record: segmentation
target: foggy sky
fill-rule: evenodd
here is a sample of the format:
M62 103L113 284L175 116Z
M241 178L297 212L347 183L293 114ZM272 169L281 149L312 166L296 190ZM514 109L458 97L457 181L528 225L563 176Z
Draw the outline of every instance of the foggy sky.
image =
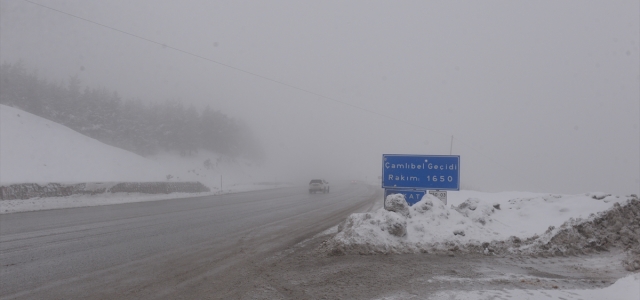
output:
M461 156L461 186L486 191L514 190L559 193L579 193L597 191L621 194L640 193L640 6L638 1L540 1L531 3L522 1L400 1L125 1L32 1L166 45L165 47L20 0L0 0L0 60L8 62L22 61L45 78L61 82L76 74L85 86L111 88L124 97L153 101L177 99L200 108L207 105L247 122L265 145L274 178L307 182L312 177L371 180L381 174L381 154L453 154ZM298 88L290 87L172 49L178 49Z

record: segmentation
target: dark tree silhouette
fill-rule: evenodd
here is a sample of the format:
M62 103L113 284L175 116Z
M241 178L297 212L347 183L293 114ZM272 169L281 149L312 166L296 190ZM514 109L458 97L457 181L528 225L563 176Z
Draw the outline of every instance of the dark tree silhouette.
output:
M261 146L248 127L241 122L207 106L201 113L193 106L186 108L181 102L174 100L161 103L145 104L138 99L124 101L116 92L103 88L93 88L83 87L78 77L70 77L66 85L61 83L55 84L39 78L35 71L29 72L22 62L0 64L0 103L16 107L67 126L74 130L108 144L143 155L148 155L163 151L174 151L183 155L192 155L200 149L204 149L233 157L243 157L257 161L262 161L264 156Z

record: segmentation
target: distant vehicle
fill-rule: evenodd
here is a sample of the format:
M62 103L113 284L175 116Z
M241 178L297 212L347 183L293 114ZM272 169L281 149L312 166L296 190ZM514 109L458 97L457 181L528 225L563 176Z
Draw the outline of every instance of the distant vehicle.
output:
M309 186L309 193L317 193L315 192L329 193L330 189L329 183L326 181L322 179L314 179L310 181Z
M356 184L359 182L356 180L351 180L351 184Z

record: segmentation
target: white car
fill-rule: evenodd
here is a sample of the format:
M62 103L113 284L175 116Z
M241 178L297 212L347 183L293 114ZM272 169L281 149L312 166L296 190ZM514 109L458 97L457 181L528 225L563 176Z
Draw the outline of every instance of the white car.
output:
M312 179L309 184L309 193L317 193L315 192L329 193L330 189L329 183L327 181L320 179Z

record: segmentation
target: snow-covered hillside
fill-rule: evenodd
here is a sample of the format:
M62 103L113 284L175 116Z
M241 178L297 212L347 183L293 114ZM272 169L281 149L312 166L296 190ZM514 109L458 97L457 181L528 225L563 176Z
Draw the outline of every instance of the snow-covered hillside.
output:
M47 183L51 182L62 183L97 182L199 181L214 190L227 189L240 184L248 184L260 181L260 169L247 161L230 159L213 153L202 151L193 156L186 157L170 154L163 154L147 158L122 149L107 145L99 141L81 134L67 127L13 107L0 104L0 184L25 183Z
M157 163L130 152L110 146L76 132L67 127L12 107L0 105L0 158L2 162L0 166L0 183L5 184L11 183L86 182L121 181L159 181L166 180L167 170Z

